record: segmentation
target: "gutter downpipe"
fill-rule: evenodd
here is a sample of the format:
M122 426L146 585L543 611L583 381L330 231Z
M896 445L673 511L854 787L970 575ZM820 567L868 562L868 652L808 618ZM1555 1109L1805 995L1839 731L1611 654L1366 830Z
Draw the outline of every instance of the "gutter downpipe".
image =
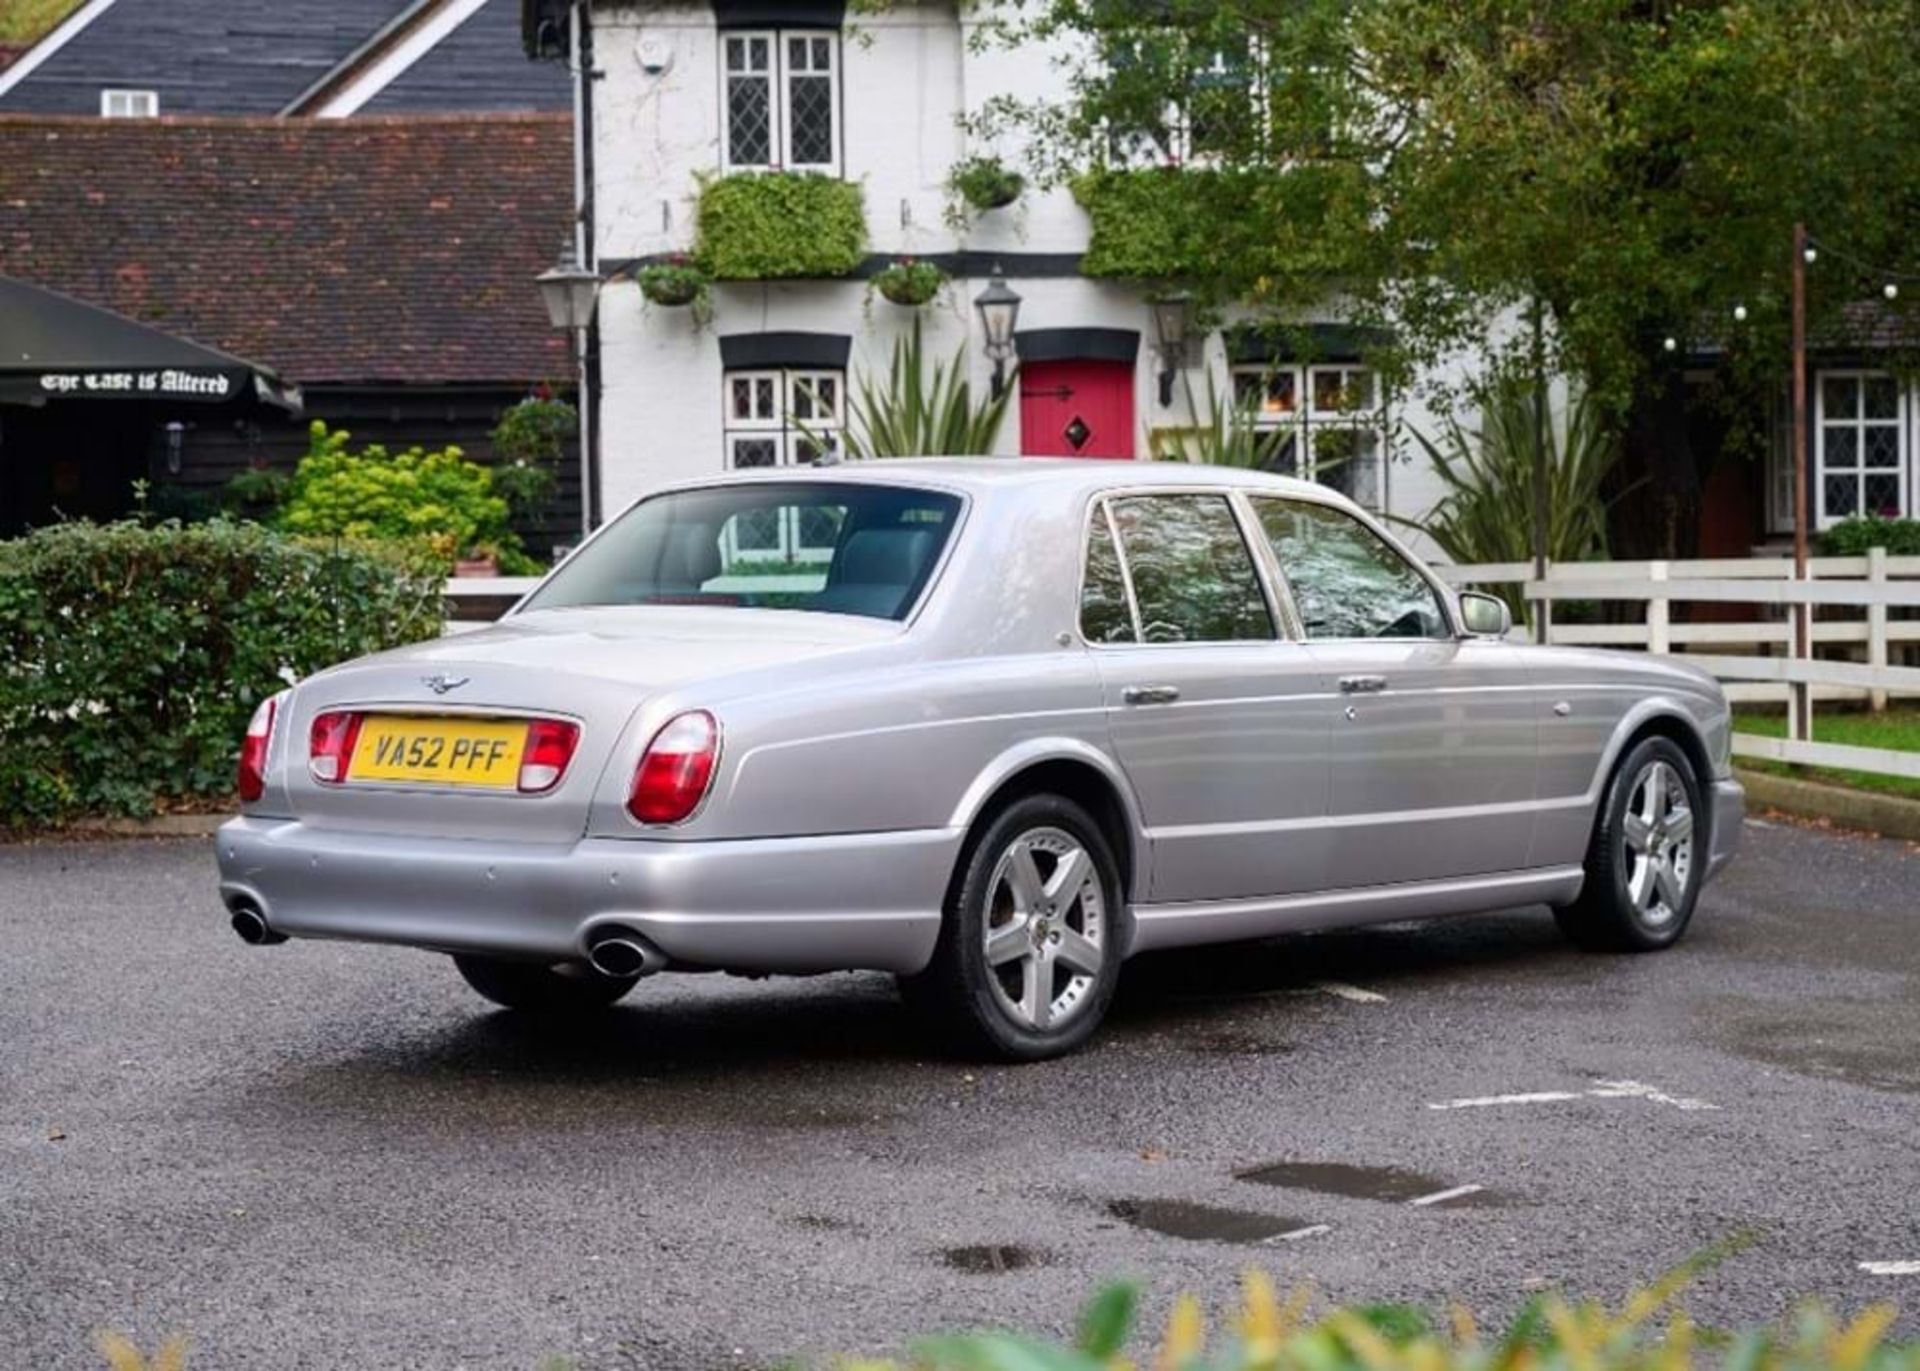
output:
M570 65L574 89L574 168L576 213L574 231L576 257L587 269L598 272L594 210L593 49L589 0L574 0L569 25ZM580 440L582 535L590 534L600 521L600 488L598 378L599 331L597 307L577 343Z

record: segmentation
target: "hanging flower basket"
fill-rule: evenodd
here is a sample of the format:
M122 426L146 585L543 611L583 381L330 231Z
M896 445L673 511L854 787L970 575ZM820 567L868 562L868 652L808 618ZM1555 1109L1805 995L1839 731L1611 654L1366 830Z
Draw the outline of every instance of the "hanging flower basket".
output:
M1018 200L1024 190L1024 177L1018 172L1008 168L996 158L976 157L955 165L949 180L950 187L970 206L979 211L990 211L1006 207Z
M931 302L948 280L946 273L933 263L912 258L903 258L881 269L873 278L873 287L890 302L905 307L921 307Z
M708 277L685 256L677 256L664 262L642 268L636 276L643 296L652 303L666 307L683 307L692 305L704 298L708 287Z

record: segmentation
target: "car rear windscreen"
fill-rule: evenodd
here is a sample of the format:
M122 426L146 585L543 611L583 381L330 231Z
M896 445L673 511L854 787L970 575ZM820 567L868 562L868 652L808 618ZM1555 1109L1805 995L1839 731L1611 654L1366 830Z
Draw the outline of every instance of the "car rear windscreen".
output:
M958 521L962 501L953 494L893 486L811 481L730 485L664 493L641 502L566 561L526 604L527 611L589 606L688 605L784 609L903 619L916 603Z

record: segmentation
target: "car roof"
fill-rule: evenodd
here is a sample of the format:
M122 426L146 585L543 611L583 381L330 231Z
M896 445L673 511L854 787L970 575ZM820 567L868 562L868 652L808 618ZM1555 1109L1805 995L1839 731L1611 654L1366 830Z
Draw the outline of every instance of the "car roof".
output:
M1176 461L970 456L845 461L826 465L754 468L672 485L673 490L722 484L807 481L859 482L898 485L930 484L948 488L983 492L1018 487L1041 488L1060 493L1090 492L1117 487L1210 487L1265 490L1278 494L1300 495L1342 504L1349 502L1326 486L1257 470Z

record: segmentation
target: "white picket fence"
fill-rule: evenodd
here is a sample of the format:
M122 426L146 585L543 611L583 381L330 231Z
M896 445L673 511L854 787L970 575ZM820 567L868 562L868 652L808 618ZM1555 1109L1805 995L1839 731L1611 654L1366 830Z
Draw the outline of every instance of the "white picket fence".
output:
M1736 702L1785 701L1803 691L1810 717L1814 701L1851 700L1882 710L1890 698L1920 698L1920 618L1894 618L1893 608L1920 608L1920 557L1891 557L1879 548L1865 556L1812 558L1808 581L1796 581L1790 557L1675 561L1561 563L1550 566L1545 580L1536 580L1531 562L1435 568L1457 586L1520 585L1527 601L1632 602L1646 605L1644 622L1621 624L1555 623L1548 612L1550 643L1632 649L1677 655L1715 674ZM1819 743L1795 735L1782 739L1737 732L1732 742L1737 755L1920 778L1920 753ZM1761 606L1764 614L1744 622L1677 622L1673 607L1679 602ZM1792 606L1815 606L1810 657L1795 656Z

